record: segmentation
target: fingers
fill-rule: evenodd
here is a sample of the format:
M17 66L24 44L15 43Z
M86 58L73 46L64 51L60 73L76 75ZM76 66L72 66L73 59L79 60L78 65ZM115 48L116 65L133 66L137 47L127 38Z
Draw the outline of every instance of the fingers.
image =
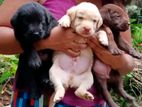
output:
M67 49L70 49L75 52L77 52L81 50L86 48L87 46L87 39L85 38L83 38L77 35L73 36L75 37L70 37L70 41L69 39L67 46L65 46L69 48Z
M80 51L73 51L72 49L68 49L65 53L72 57L76 57L80 55Z
M79 43L73 42L72 41L71 46L70 48L75 51L81 50L86 48L87 46L87 44L85 43Z
M87 38L83 38L82 36L82 38L78 37L79 38L72 40L76 43L84 44L87 43Z
M83 43L81 44L81 43L72 42L71 44L68 45L71 45L69 46L70 48L67 49L67 50L64 50L67 54L70 55L70 56L75 57L77 56L80 55L80 52L82 49L85 49L87 47L87 44L83 44ZM68 46L67 47L68 47Z
M94 37L89 37L87 41L87 43L90 47L94 49L99 46L100 46L100 44L96 36Z
M87 42L88 44L91 48L95 48L96 44L95 46L94 42L90 39L89 38Z

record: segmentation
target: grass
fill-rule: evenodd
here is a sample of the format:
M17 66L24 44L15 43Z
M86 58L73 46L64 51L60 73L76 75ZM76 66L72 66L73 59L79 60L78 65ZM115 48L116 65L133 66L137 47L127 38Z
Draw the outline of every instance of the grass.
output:
M2 89L2 87L7 80L11 77L14 76L17 68L18 60L17 56L13 55L0 55L0 93Z
M135 19L132 19L131 22L131 29L133 41L133 44L134 48L138 49L141 53L142 51L142 24L137 24L135 23Z
M0 4L3 4L1 3L5 0L0 0Z

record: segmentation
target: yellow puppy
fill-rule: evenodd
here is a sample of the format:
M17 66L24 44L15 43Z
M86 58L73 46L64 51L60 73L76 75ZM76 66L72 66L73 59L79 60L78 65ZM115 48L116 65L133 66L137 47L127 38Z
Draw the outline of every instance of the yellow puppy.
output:
M65 93L65 89L69 87L77 88L75 92L75 95L86 100L93 100L94 98L94 96L87 90L92 87L93 81L93 76L91 71L93 62L93 53L90 47L85 48L87 49L81 50L80 56L76 57L71 57L66 54L62 52L55 52L53 60L53 64L49 72L50 74L50 79L53 83L54 84L55 92L52 98L51 103L52 103L50 107L53 107L53 103L55 103L63 98ZM84 2L80 4L71 8L67 11L67 14L62 17L59 21L59 24L63 27L70 27L78 34L84 37L94 36L97 35L101 44L108 46L108 42L106 34L104 31L98 31L96 34L96 32L100 27L102 24L103 23L102 18L97 7L95 5L88 2ZM80 43L86 41L76 41Z

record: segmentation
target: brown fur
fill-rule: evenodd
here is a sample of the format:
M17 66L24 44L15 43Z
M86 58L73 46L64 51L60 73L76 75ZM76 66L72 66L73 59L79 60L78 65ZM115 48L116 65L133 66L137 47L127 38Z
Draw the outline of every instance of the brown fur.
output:
M120 36L120 32L122 32L128 30L130 26L129 26L130 24L129 19L127 15L124 10L120 8L120 7L113 4L108 4L104 6L103 6L100 11L103 19L104 25L104 27L107 33L108 33L109 45L108 47L112 54L121 54L121 53L120 49L126 52L136 58L140 59L142 58L142 54L141 54L134 49L127 41L123 39L124 38ZM118 48L117 46L118 44Z
M121 54L123 49L123 52L124 51L133 56L134 57L138 58L142 58L142 55L134 50L134 49L127 41L123 40L120 34L121 31L125 31L129 29L129 22L127 14L121 8L117 6L112 4L107 4L109 5L106 5L100 9L100 12L102 16L104 23L103 27L102 28L107 32L108 36L109 44L108 48L112 54L116 54L114 55ZM114 87L122 97L123 97L127 100L131 102L134 102L134 97L133 97L126 93L126 92L123 87L123 82L121 74L118 71L112 70L109 75L109 78L101 78L101 76L99 74L95 73L95 78L98 83L98 85L100 85L101 90L103 93L103 95L109 105L109 107L119 107L113 100L108 90L108 83L114 86Z

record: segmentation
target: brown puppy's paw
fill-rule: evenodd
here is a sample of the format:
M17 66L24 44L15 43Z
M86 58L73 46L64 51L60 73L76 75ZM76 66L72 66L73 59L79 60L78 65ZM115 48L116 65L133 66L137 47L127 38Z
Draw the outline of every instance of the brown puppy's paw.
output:
M138 59L142 59L142 54L134 50L131 50L130 49L129 54Z
M123 51L118 48L118 47L111 45L109 46L108 47L108 48L111 53L111 54L115 55L119 55L122 54Z

